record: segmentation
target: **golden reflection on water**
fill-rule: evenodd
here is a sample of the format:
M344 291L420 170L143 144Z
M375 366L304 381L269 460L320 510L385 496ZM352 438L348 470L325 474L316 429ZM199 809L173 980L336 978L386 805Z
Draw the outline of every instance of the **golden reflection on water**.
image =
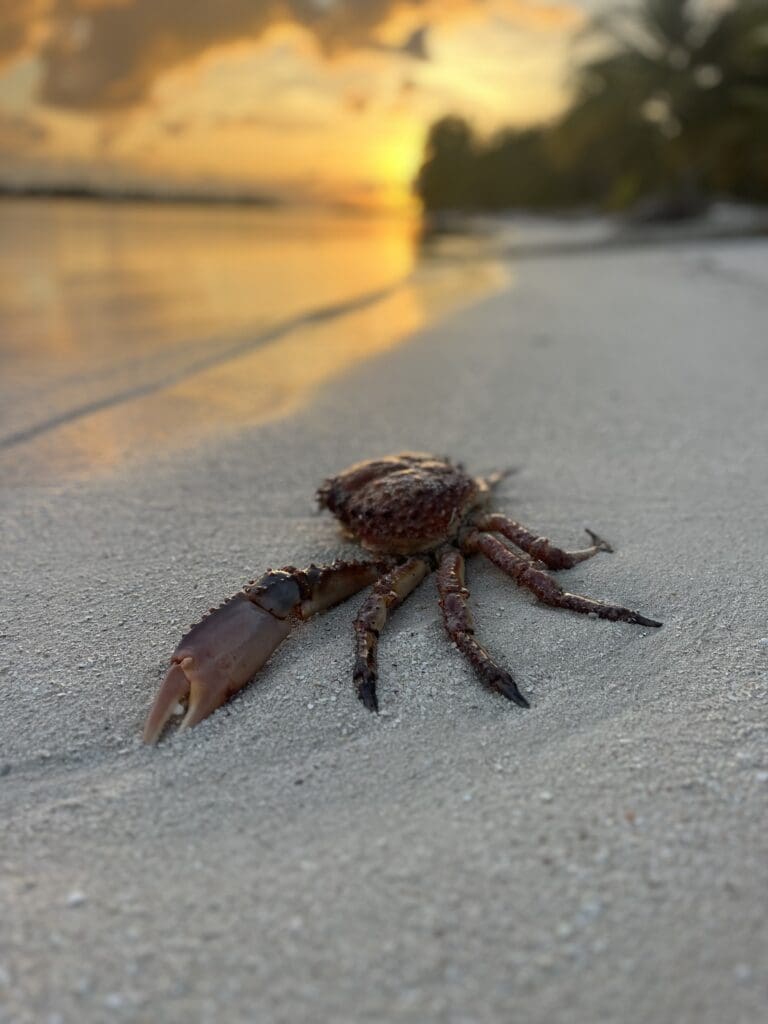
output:
M130 458L194 444L202 438L289 414L308 402L319 387L359 362L389 350L438 317L501 284L501 269L487 261L416 264L413 223L405 220L365 220L288 211L159 207L113 207L81 203L12 203L0 208L0 319L3 366L0 440L48 422L51 428L0 451L0 466L6 479L65 476L107 470ZM315 323L300 324L302 314L391 288L384 298ZM283 334L247 351L250 341L277 325L287 325Z

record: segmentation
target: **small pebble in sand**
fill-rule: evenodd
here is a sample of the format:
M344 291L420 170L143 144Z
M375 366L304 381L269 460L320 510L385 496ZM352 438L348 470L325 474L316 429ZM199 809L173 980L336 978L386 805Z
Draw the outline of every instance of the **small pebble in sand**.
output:
M87 897L82 891L77 890L73 890L67 895L66 902L66 906L71 908L83 905L86 901Z
M544 790L539 795L542 802L548 803L553 801L553 795L550 791Z

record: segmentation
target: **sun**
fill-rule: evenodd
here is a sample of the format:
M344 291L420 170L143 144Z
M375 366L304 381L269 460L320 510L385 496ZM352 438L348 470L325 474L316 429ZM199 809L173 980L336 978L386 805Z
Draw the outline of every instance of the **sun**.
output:
M414 204L412 187L422 159L425 130L425 126L415 121L401 122L397 130L379 141L372 141L372 174L377 184L377 201L389 207L408 209Z

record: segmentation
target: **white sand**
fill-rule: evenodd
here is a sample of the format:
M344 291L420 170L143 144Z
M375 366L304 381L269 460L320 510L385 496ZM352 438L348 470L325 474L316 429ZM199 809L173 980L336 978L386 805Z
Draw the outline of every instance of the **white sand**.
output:
M768 656L766 524L768 505L768 245L733 244L539 259L519 265L512 289L324 386L303 412L250 430L237 439L86 483L4 489L0 752L0 1020L4 1022L193 1021L638 1024L759 1024L768 1006ZM484 691L443 636L432 580L395 616L381 646L381 717L367 713L350 691L350 627L355 600L293 634L254 686L195 732L145 750L138 733L167 658L185 624L268 565L332 557L343 551L332 520L313 513L312 492L320 478L352 460L406 447L449 453L479 471L510 463L521 468L499 495L499 506L568 545L580 544L589 524L618 548L563 575L569 588L624 602L666 622L657 632L542 609L493 569L473 562L469 578L480 635L513 671L534 705L527 713Z

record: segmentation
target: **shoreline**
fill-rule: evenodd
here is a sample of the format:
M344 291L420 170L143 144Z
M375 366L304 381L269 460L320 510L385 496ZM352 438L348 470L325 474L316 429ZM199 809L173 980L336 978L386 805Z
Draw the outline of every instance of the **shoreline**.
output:
M44 210L29 232L36 239L28 269L29 297L0 293L0 325L7 347L6 375L0 393L0 469L7 485L22 481L80 479L154 458L160 449L172 453L237 434L250 425L289 415L321 388L358 363L406 343L410 336L506 285L506 270L481 239L469 238L422 253L413 245L411 225L370 226L370 238L358 224L337 243L332 230L336 222L324 214L306 239L297 229L296 213L255 215L248 225L254 239L238 227L166 208L137 226L121 212L116 225L97 216L85 227L64 203L61 248L71 253L98 245L106 254L87 276L58 265L40 241L51 226ZM197 294L189 294L187 305L177 301L188 285L173 272L163 277L145 272L146 250L154 240L166 245L178 262L190 257L201 278ZM231 293L234 316L207 278L209 234L218 224L220 281ZM284 227L282 262L272 268L266 239ZM326 280L318 273L314 252L317 247L332 257ZM289 282L313 275L308 287L292 289L286 308L281 300ZM33 290L42 288L57 301L40 304ZM4 255L13 267L14 249L0 250L0 270ZM258 274L251 281L244 271L252 261ZM347 258L364 264L359 272L346 266ZM161 223L170 241L154 239ZM253 291L253 299L241 299L244 285ZM66 290L69 277L75 281L71 298Z

